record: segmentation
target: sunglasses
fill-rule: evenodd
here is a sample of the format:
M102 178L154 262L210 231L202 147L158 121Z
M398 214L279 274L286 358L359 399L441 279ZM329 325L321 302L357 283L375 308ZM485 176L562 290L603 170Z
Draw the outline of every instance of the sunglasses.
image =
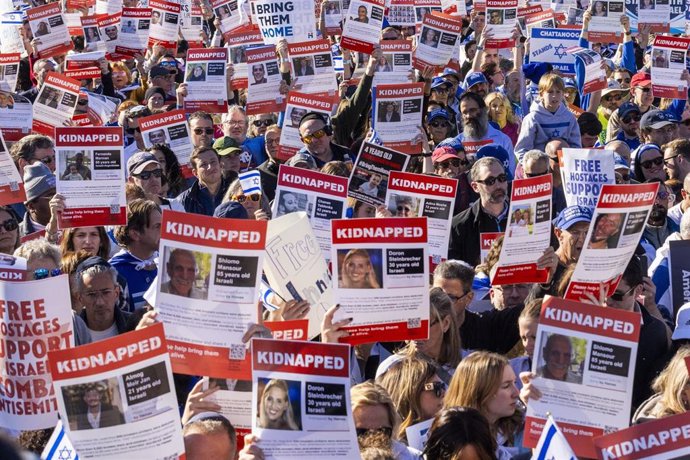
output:
M449 125L449 123L445 122L437 122L435 121L430 123L430 126L436 128L444 127L448 127Z
M315 139L319 139L325 136L326 136L326 131L325 133L324 129L320 129L308 135L306 135L301 137L302 141L306 144L310 144Z
M51 277L59 276L61 274L61 270L60 268L56 268L51 270L49 270L45 268L39 268L34 271L34 279L36 280L45 279Z
M134 176L142 180L149 180L152 176L156 178L161 178L163 173L161 169L154 169L156 170L149 171L145 171L141 173L134 175L133 173Z
M246 195L234 195L232 198L233 201L236 201L240 203L243 203L247 201L258 202L261 200L261 194L253 194L248 196Z
M658 157L652 160L647 160L639 164L645 169L648 169L652 167L652 164L656 166L660 166L662 165L664 161L663 157Z
M257 120L253 121L253 126L258 127L266 127L270 126L274 124L273 120L269 119L265 119L267 120Z
M501 174L495 177L491 176L483 180L476 180L475 182L490 186L494 185L497 181L501 183L503 183L507 182L507 175L505 174Z
M668 191L663 190L658 192L657 197L660 200L666 200L672 203L675 201L675 195L668 192Z
M617 94L617 95L606 96L604 99L609 101L612 100L619 101L623 98L621 96Z
M627 291L623 293L617 292L613 292L615 293L608 297L615 301L619 302L621 301L631 293L635 288L634 286Z
M8 232L13 231L17 229L19 225L17 220L13 218L9 218L11 219L6 220L1 223L0 224L4 229L4 230Z
M548 174L548 171L541 173L524 173L525 177L528 178L539 177Z
M634 115L632 116L623 118L622 121L627 124L628 124L634 121L634 122L638 122L641 120L641 116L639 115Z
M193 134L200 135L204 134L209 135L213 135L215 131L214 128L194 128L193 132L195 133Z
M429 382L424 385L424 391L433 391L435 396L438 398L442 398L445 394L447 389L447 386L445 382L441 382L435 381L437 382Z
M620 175L621 180L625 182L629 181L631 177L630 174L621 175L623 174Z
M356 433L358 437L366 435L370 433L380 433L384 434L388 438L392 437L393 431L391 427L379 427L381 428L374 429L360 428L356 428Z
M636 87L639 89L644 93L649 93L651 90L651 88L649 87Z
M458 168L460 165L465 166L469 165L469 161L465 159L461 159L458 158L454 159L448 160L438 163L434 165L436 169L448 169L450 166Z

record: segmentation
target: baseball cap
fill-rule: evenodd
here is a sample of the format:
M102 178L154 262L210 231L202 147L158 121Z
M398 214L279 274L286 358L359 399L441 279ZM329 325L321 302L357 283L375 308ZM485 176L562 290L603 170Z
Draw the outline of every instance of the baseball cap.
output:
M23 179L27 203L32 201L40 197L49 191L56 189L56 177L45 164L39 161L33 164L28 165L24 167L24 172Z
M161 76L166 76L172 74L170 73L174 73L169 67L163 66L159 64L152 67L149 71L149 78L153 79L153 78Z
M215 140L212 146L220 156L224 156L232 154L241 154L242 150L239 146L235 140L228 136L223 137Z
M313 157L308 153L302 152L298 152L287 160L285 163L287 166L291 166L295 167L301 164L306 164L309 168L313 169L317 169L316 163Z
M148 152L136 152L127 162L127 167L129 175L140 174L149 164L153 164L160 165L156 157L152 153Z
M441 77L435 77L432 79L431 90L444 86L447 88L449 88L452 86L450 82Z
M677 317L676 326L674 331L672 335L672 340L690 339L690 303L686 303L678 310Z
M476 156L476 161L484 157L492 157L497 159L503 166L506 174L509 180L512 180L512 175L510 171L510 165L509 160L510 156L506 149L499 145L495 144L490 144L482 147L477 151Z
M575 205L564 208L555 219L554 226L564 230L568 230L571 226L579 222L585 222L590 223L593 215L591 209L583 206Z
M614 80L608 80L608 84L607 88L603 89L602 92L602 97L603 97L611 93L618 92L627 92L628 90L621 87L620 83Z
M445 67L442 73L443 78L444 77L448 77L448 76L456 78L458 80L460 80L460 75L458 71L452 68L448 67Z
M614 153L614 168L615 170L622 169L630 170L630 167L622 156L616 153Z
M234 201L229 201L219 205L214 211L213 217L227 218L242 219L248 219L248 214L246 210L243 205L238 202Z
M458 158L456 151L452 147L448 146L442 146L434 149L432 156L432 160L434 163L441 162L448 159Z
M146 100L153 96L155 93L160 94L163 98L164 100L166 97L166 93L161 87L153 86L147 89L145 93L144 99Z
M632 77L630 87L631 85L631 89L640 86L642 87L651 85L651 74L643 72L638 72Z
M650 110L641 117L640 124L640 128L644 128L659 129L671 124L677 123L676 119L670 114L664 111L658 110Z
M563 79L565 85L565 89L566 88L578 89L577 88L576 82L571 78L567 77Z
M641 113L639 107L635 104L631 102L624 102L618 109L618 115L621 120L625 118L628 114L633 113Z
M470 72L466 77L464 82L463 87L466 90L477 84L484 83L489 83L483 73L479 72Z
M453 148L456 152L460 151L464 151L464 148L462 144L457 138L453 137L450 137L445 139L438 143L439 144L435 147L449 146Z
M437 109L430 112L427 116L427 122L430 122L436 118L443 118L446 120L450 120L450 118L448 112L444 109Z

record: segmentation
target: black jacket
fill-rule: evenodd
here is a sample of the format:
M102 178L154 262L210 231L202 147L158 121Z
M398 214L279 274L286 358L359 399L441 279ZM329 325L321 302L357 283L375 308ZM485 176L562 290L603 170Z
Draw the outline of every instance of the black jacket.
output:
M275 193L277 186L277 177L279 169L279 165L273 160L267 160L257 167L260 173L262 189L263 192L270 202L275 198Z
M460 333L463 350L484 350L504 354L511 350L520 339L518 327L518 318L523 310L524 304L515 307L502 310L493 309L485 312L479 313L468 310L465 311L465 319L460 329Z
M485 212L480 204L480 200L476 200L468 209L455 216L452 220L451 227L448 254L448 259L458 260L462 260L473 266L477 265L481 262L480 257L480 234L488 232L501 232L505 231L507 220L507 212L499 221L494 217Z
M648 398L653 394L650 387L653 381L665 366L670 357L665 326L662 321L654 317L642 306L638 305L641 311L643 323L640 330L633 387L632 404L631 409L633 411Z
M131 315L130 313L123 311L115 305L114 321L119 335L134 330L129 320ZM88 326L87 316L85 308L81 310L80 316Z
M193 182L191 187L180 194L176 199L182 203L186 212L205 215L212 216L216 207L221 204L224 195L229 187L229 182L223 178L220 188L215 197L211 197L207 190L201 188L198 179Z

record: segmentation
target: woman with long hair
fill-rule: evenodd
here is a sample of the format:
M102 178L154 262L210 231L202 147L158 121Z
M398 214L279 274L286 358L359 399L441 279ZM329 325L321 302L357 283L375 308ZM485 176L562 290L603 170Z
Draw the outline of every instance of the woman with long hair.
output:
M469 458L480 460L497 460L496 453L497 445L488 422L484 416L476 409L465 407L453 407L444 409L437 415L428 432L428 436L424 451L424 458L428 460L464 459Z
M507 135L515 145L517 141L520 129L519 119L515 116L509 100L502 94L498 92L491 92L484 98L489 111L489 120L495 122L503 133Z
M287 383L284 380L274 379L268 382L264 388L260 399L259 420L259 427L266 429L297 430L300 429L294 419L294 415L289 396L289 391Z
M246 209L249 219L260 220L269 220L271 217L271 213L269 201L263 193L256 193L249 195L245 195L238 178L230 184L222 201L224 203L230 201L237 201Z
M517 454L517 447L521 445L521 438L523 426L523 413L518 399L519 393L515 384L516 376L507 359L501 355L484 351L477 351L464 358L458 366L449 386L445 399L445 407L462 406L474 408L480 412L487 419L496 438L499 450L498 457L505 456L506 452Z
M171 198L178 196L185 188L185 182L178 159L173 151L166 144L155 144L146 150L154 155L162 167L164 175L162 183L162 195Z
M70 253L76 252L83 250L94 256L98 256L108 260L110 257L110 240L103 226L92 227L68 228L64 230L60 247L63 258Z
M356 288L363 289L380 288L368 251L361 249L351 249L345 256L342 263L342 268L340 271L342 288Z
M655 380L652 385L655 394L644 402L637 410L633 418L633 423L639 423L653 419L662 418L687 412L690 408L690 380L685 359L690 357L690 346L686 345L678 349L674 356Z

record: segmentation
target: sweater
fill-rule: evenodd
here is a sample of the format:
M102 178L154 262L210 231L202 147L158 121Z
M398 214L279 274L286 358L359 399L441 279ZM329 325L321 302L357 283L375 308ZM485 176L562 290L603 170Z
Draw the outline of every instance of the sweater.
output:
M554 114L540 104L533 104L530 113L524 118L515 148L519 161L521 161L524 154L528 151L534 149L545 151L545 147L548 142L554 139L562 139L566 141L571 148L581 148L581 142L579 126L575 117L564 104L560 105Z

